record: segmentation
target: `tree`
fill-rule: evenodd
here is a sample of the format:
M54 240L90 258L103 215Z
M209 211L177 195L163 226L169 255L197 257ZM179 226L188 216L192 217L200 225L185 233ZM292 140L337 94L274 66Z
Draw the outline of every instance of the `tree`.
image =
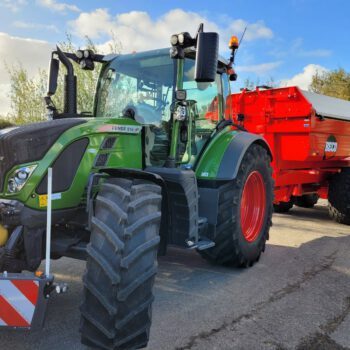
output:
M47 74L45 70L40 70L37 78L29 78L27 71L20 65L15 65L17 66L8 67L8 71L10 76L11 86L9 95L11 102L11 110L7 117L12 122L16 124L20 124L44 120L46 111L43 98L45 94L46 88Z
M262 83L261 84L259 77L258 80L257 78L255 82L249 78L245 79L244 84L244 88L248 89L249 90L256 90L254 89L258 86L267 86L273 88L277 87L277 85L273 77L270 77L270 78Z
M347 100L350 100L350 73L347 73L344 69L340 68L332 71L328 71L321 73L317 73L313 76L311 85L310 86L310 90L314 92L322 94Z
M10 122L3 117L0 117L0 129L8 128L14 126L14 124Z
M21 64L7 67L10 77L10 83L11 85L9 97L11 101L11 109L7 116L8 120L16 124L20 124L29 123L46 120L46 116L47 112L43 98L46 94L48 73L45 69L40 70L35 78L30 78L27 72ZM84 71L79 68L78 64L74 63L75 73L77 77L77 104L78 112L93 113L94 97L96 85L101 68L98 63L94 71ZM53 100L59 112L63 112L63 91L65 70L61 64L58 82L58 88ZM69 52L76 52L77 49L73 43L71 36L67 34L66 41L59 43L60 48L64 51ZM112 32L112 39L108 45L107 50L112 53L119 53L121 48L120 44ZM98 52L97 48L90 39L86 36L85 48Z
M93 71L86 71L81 69L77 63L73 62L74 70L75 74L77 77L77 106L78 112L92 113L94 104L94 96L96 85L100 72L101 66L97 64ZM56 93L53 98L53 100L59 112L63 112L63 97L64 77L66 73L62 65L60 65L61 68L59 74L58 84L58 88ZM58 44L61 50L65 52L76 52L77 48L73 45L71 36L67 34L67 40ZM86 38L85 48L92 50L96 53L98 51L96 47L92 41L87 37Z

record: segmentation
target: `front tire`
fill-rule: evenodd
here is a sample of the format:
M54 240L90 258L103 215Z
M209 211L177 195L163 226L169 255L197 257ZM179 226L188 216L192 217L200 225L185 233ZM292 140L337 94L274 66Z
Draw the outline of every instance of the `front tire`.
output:
M257 261L264 250L266 241L269 237L273 207L273 189L272 170L270 164L271 160L265 149L257 144L252 144L244 156L242 161L236 178L234 181L223 186L220 192L216 234L214 241L216 245L212 248L200 252L203 257L212 262L220 264L227 264L244 267L251 266Z
M330 181L329 186L328 200L329 204L329 212L330 216L333 220L338 222L344 224L350 225L350 168L343 168L341 172L334 175L333 176Z
M161 188L157 185L140 180L111 179L102 184L96 200L95 212L92 218L92 227L90 243L87 249L88 254L86 272L83 278L84 290L84 297L81 309L81 323L82 343L95 348L108 349L134 349L145 347L148 341L151 323L151 308L154 297L152 292L155 275L157 271L157 249L159 242L159 230L161 215Z

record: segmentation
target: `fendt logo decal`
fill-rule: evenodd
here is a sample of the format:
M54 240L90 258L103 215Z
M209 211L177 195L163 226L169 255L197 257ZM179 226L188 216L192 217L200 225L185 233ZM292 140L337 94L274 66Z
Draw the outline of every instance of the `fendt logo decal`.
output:
M325 149L324 159L335 156L336 153L338 148L338 143L335 137L336 136L330 135L327 140L326 142Z
M101 126L98 130L100 132L114 132L132 134L139 134L142 128L141 126L129 125L120 125L109 124Z

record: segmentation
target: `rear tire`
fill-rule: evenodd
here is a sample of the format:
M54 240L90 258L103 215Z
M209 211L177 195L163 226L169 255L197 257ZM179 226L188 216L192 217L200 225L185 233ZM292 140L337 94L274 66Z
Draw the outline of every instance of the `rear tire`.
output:
M336 221L340 223L350 225L350 168L343 168L341 172L334 175L331 179L329 185L328 201L329 213L331 218Z
M84 296L81 308L81 323L82 343L91 347L105 349L135 349L147 346L151 323L151 306L154 298L152 292L155 275L157 271L157 249L159 242L159 228L161 216L161 188L154 184L144 181L120 179L111 179L102 184L96 200L95 212L92 221L91 239L87 249L88 256L85 274L83 278L84 290Z
M275 204L273 205L275 214L276 213L287 213L293 206L293 201L291 200L288 202L280 202L279 204Z
M308 194L297 197L295 197L294 201L295 205L300 207L307 208L313 208L314 206L318 201L319 197L317 193L312 193L314 194Z
M204 258L214 263L221 264L226 264L243 267L252 266L255 262L259 260L261 254L265 249L265 245L266 241L269 237L269 230L271 225L273 196L273 189L272 170L270 164L271 160L265 149L257 144L252 144L244 156L239 169L236 179L232 182L222 186L220 193L216 233L214 240L216 245L212 248L199 252ZM253 216L253 212L246 213L242 207L249 208L242 203L242 199L247 181L249 179L256 179L259 184L261 178L261 186L263 186L264 198L260 219L258 214L257 221L262 220L257 227L253 222L251 232L256 234L249 235L243 228L249 226L249 219L247 223L243 218ZM252 201L262 199L258 193L253 191L248 193L252 196ZM260 210L256 206L254 210ZM253 185L255 182L248 182Z

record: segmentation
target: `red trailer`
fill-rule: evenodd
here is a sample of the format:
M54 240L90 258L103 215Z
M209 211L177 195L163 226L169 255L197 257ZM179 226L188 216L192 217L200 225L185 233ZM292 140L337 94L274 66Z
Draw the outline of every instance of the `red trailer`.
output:
M311 207L316 203L318 198L328 199L331 217L342 223L350 224L350 102L301 90L297 87L284 87L286 88L246 90L230 96L230 100L235 123L242 125L250 132L262 135L268 142L272 150L275 187L275 210L281 212L288 211L294 204L306 207Z

